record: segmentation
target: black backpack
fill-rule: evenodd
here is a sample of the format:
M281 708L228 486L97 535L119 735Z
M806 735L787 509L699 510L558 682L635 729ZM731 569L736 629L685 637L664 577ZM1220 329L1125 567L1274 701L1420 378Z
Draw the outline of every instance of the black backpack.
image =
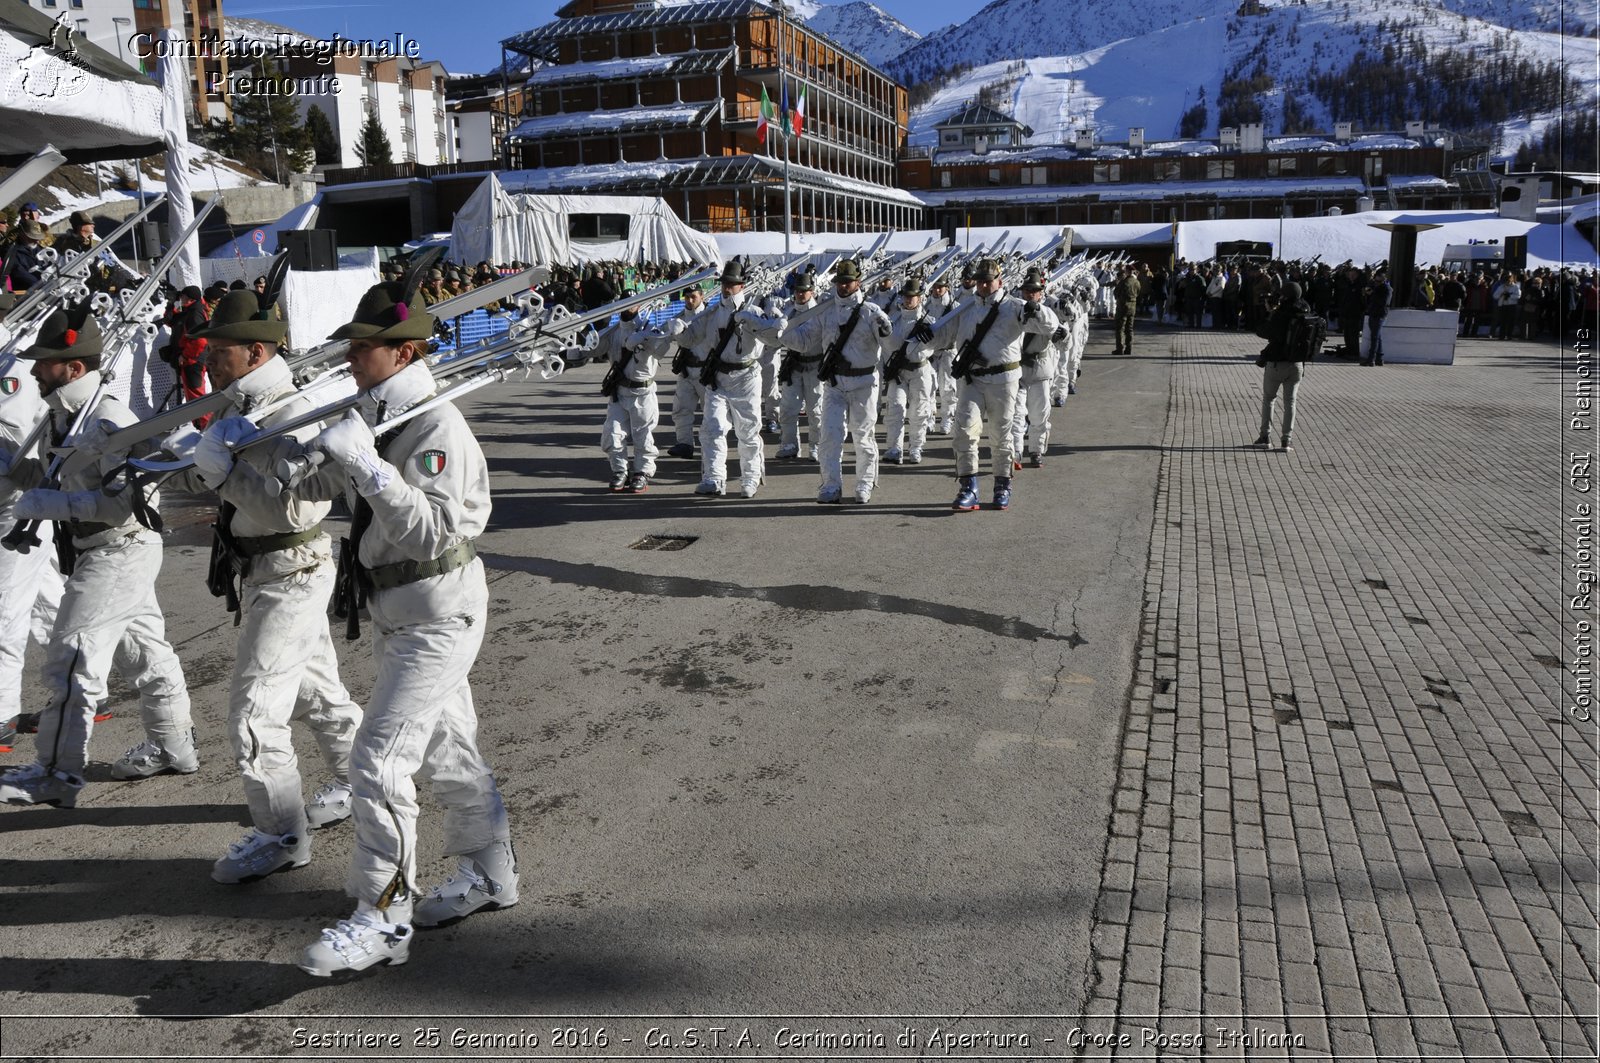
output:
M1327 324L1325 319L1309 308L1296 314L1290 321L1284 353L1279 360L1301 362L1313 360L1322 350L1326 337Z

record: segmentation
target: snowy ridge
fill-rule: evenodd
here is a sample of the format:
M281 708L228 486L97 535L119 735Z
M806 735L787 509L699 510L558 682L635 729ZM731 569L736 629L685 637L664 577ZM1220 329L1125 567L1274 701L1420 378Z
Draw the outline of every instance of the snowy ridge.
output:
M1104 25L1094 18L1074 18L1069 25L1039 19L1045 0L996 0L965 25L927 38L890 65L893 71L915 66L923 49L943 47L945 67L978 60L999 47L1018 47L1026 58L984 62L945 85L912 115L911 143L931 146L935 124L987 89L992 102L1035 131L1028 144L1057 145L1069 140L1076 129L1093 128L1099 140L1125 140L1130 126L1142 126L1150 141L1176 138L1180 119L1204 91L1209 107L1204 135L1215 135L1223 79L1262 60L1270 77L1302 78L1313 73L1341 71L1359 51L1377 52L1394 36L1378 28L1409 17L1431 52L1453 51L1488 56L1511 52L1535 62L1559 62L1582 84L1600 90L1594 41L1537 30L1518 30L1415 0L1310 0L1245 18L1234 16L1235 3L1200 0L1184 5L1156 0L1149 6L1111 5ZM1040 55L1064 39L1079 40L1092 31L1116 32L1119 18L1144 22L1141 32L1061 55ZM1279 80L1260 97L1267 134L1281 133L1285 87ZM1510 151L1523 138L1540 134L1553 115L1528 115L1506 127ZM1295 99L1315 127L1330 131L1345 115L1333 115L1313 97ZM1148 27L1181 10L1183 19L1150 32ZM1084 7L1095 11L1106 0L1085 0ZM1486 6L1462 0L1453 6Z
M227 15L224 22L226 38L232 40L260 41L268 45L276 45L281 38L287 38L296 43L312 41L316 38L297 30L265 20Z
M814 15L804 20L807 28L826 36L847 50L856 53L875 66L883 67L921 40L922 36L879 7L865 0L856 0L842 5L825 5Z

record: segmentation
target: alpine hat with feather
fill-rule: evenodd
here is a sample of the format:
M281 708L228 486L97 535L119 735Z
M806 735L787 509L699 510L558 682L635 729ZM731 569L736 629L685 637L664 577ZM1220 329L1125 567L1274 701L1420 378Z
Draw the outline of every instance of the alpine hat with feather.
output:
M340 327L331 335L332 339L359 339L391 344L409 340L426 341L434 334L436 319L425 310L423 302L417 293L422 281L443 253L443 248L431 248L415 257L400 281L382 282L368 289L359 302L351 321Z
M284 342L288 323L274 319L272 309L282 288L288 269L288 255L284 253L279 255L265 275L265 297L243 287L230 291L220 299L209 320L192 334L193 338L206 340L218 345L261 342L274 347Z
M88 305L84 303L81 315L59 309L48 315L39 331L33 345L17 355L18 359L33 361L65 361L99 357L102 352L102 333L94 317L88 313Z

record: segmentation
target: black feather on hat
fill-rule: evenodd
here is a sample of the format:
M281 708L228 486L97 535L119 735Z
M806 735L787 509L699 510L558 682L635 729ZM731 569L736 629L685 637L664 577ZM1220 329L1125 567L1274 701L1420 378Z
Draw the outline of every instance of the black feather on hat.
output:
M362 297L351 320L333 333L331 339L366 339L386 342L410 340L425 341L434 334L437 319L426 311L417 296L422 280L444 252L443 247L431 247L415 256L400 282L382 282L369 289Z

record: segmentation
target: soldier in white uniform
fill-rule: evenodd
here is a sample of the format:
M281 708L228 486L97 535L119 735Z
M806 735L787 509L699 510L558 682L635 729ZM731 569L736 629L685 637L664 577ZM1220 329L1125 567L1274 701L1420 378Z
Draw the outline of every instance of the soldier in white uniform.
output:
M700 368L696 370L705 389L705 410L701 426L702 478L695 493L717 497L725 494L728 431L735 432L738 445L742 497L754 498L764 477L764 446L761 437L761 376L757 330L762 320L755 310L744 306L744 266L738 259L726 263L720 279L721 295L718 305L688 326L676 342L692 350Z
M912 275L905 280L890 314L892 334L884 347L890 352L884 367L884 386L887 392L886 434L888 447L885 460L893 464L920 464L927 433L933 418L935 374L926 340L932 337L932 319L923 307L922 280Z
M929 355L935 378L934 388L936 428L929 428L947 436L951 431L957 391L956 382L951 369L955 353L953 346L931 351ZM951 293L947 276L942 274L932 281L925 305L926 314L937 321L955 307L956 300Z
M611 364L600 388L609 400L600 444L608 457L611 473L611 491L645 492L656 471L657 450L653 437L660 417L654 377L664 344L661 333L649 328L648 320L630 309L622 312L618 324L608 333L607 356ZM632 447L631 471L628 449Z
M1059 327L1049 337L1031 333L1024 336L1020 350L1021 376L1013 416L1012 428L1015 469L1024 461L1034 467L1042 467L1049 441L1051 408L1049 390L1060 360L1057 343L1068 339L1065 328ZM1044 279L1042 270L1030 269L1020 288L1028 304L1039 305L1043 297Z
M679 347L670 369L678 379L675 386L672 415L675 442L666 452L672 457L692 459L695 453L695 421L697 413L704 406L704 387L698 378L702 364L696 361L693 351L686 345L678 342L678 338L695 320L706 312L705 295L698 287L690 287L683 291L683 310L663 327L663 333Z
M1052 309L1003 294L1001 268L995 260L985 260L974 270L976 297L945 316L935 327L934 346L945 346L953 342L959 350L955 372L964 379L957 405L954 443L959 487L952 509L964 512L978 509L977 476L980 438L986 418L989 426L995 480L993 506L1002 511L1010 506L1015 455L1012 444L1012 420L1021 368L1020 349L1024 334L1051 336L1059 324Z
M68 580L51 634L42 677L51 695L38 724L36 761L0 775L0 802L74 807L81 789L95 715L107 697L107 675L114 662L139 694L145 739L112 764L111 774L122 781L165 773L192 774L198 767L188 692L177 656L165 638L164 617L154 589L162 561L162 538L146 525L160 502L155 491L145 495L127 482L123 454L108 454L54 489L40 486L47 474L43 445L37 453L6 455L2 463L12 483L27 490L13 508L18 520L52 521ZM80 321L56 310L41 329L36 343L19 357L34 361L33 374L51 414L47 445L63 444L79 411L98 396L102 337L93 318ZM75 440L91 446L138 419L116 398L101 394Z
M335 824L351 815L352 791L348 780L351 746L362 715L341 682L326 611L336 577L330 538L321 525L330 503L279 498L266 447L254 448L235 461L228 447L259 427L268 428L306 413L311 404L297 393L288 364L276 354L288 327L263 308L254 292L239 290L224 296L197 338L205 338L207 370L212 386L227 393L229 405L203 435L187 427L168 439L166 450L193 457L196 467L173 482L193 494L216 490L220 504L210 569L210 590L239 610L242 623L230 686L228 731L234 759L242 778L253 827L213 865L212 879L235 885L309 863L311 830ZM306 802L289 724L297 719L309 727L332 777ZM317 430L307 426L297 437L308 440Z
M807 417L807 439L810 457L815 461L821 425L822 385L817 374L821 355L806 355L781 347L763 331L762 337L780 351L779 381L782 389L780 411L780 445L774 456L780 460L798 457L800 452L799 425L802 409ZM793 293L781 306L780 313L786 319L815 305L815 268L809 268L795 277Z
M48 648L48 639L64 586L52 550L34 549L26 553L0 549L0 752L14 745L18 734L37 732L39 712L22 712L21 689L25 649L30 636L42 650ZM13 454L48 414L35 380L14 367L0 378L0 447ZM9 480L0 478L0 530L9 530L15 522L13 507L21 493ZM47 542L53 531L48 521L37 532ZM96 717L97 722L110 716L104 709Z
M436 386L421 356L435 320L395 282L370 288L336 338L351 340L348 362L361 393L359 406L303 447L291 440L280 441L274 456L280 460L307 448L325 455L329 463L292 490L300 498L326 500L343 491L353 512L349 549L342 548L337 600L347 614L357 610L363 592L372 618L376 679L350 760L357 845L346 889L358 901L355 914L326 930L302 955L301 969L318 976L408 960L413 923L426 928L518 902L518 882L506 811L489 766L477 748L477 721L468 676L484 637L488 599L484 569L474 546L490 515L489 478L482 450L457 407L441 402L375 440L372 426L430 400ZM426 778L445 812L445 852L459 857L457 872L423 898L414 889L417 805L413 775Z
M821 480L818 503L839 504L842 496L842 451L847 426L855 446L855 500L863 504L869 502L877 480L878 447L875 436L879 389L878 372L884 344L892 332L884 310L864 298L859 264L845 259L834 272L836 299L790 329L785 322L779 333L782 345L806 355L824 355L818 372L824 382L820 447Z
M1081 363L1089 331L1090 303L1089 286L1094 284L1094 280L1085 273L1078 281L1062 292L1055 306L1067 334L1061 345L1061 355L1057 363L1057 372L1051 386L1053 406L1065 406L1066 397L1077 393L1076 381L1081 374Z

